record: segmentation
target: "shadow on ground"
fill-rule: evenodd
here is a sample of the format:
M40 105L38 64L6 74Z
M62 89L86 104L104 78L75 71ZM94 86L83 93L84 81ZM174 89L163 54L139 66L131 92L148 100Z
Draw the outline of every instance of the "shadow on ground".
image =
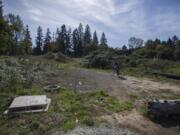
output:
M180 126L180 117L178 116L173 116L171 117L162 117L155 120L151 120L154 122L159 124L163 127L165 128L169 128L173 127Z

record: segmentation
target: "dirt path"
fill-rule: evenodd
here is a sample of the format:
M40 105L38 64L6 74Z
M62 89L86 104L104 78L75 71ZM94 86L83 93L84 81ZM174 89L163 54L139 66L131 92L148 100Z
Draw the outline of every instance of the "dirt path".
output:
M125 80L120 79L112 73L110 73L99 71L85 69L77 68L76 69L72 69L65 72L63 78L64 82L71 87L82 92L90 91L98 89L104 89L108 90L110 94L116 97L121 101L129 99L132 94L132 93L137 95L141 98L138 100L145 100L151 98L165 98L170 99L168 98L174 99L180 97L180 86L169 83L162 82L158 82L145 78L140 78L125 76ZM135 108L133 111L127 114L116 114L104 116L102 116L102 119L104 119L108 121L113 125L131 129L143 135L176 135L180 134L180 129L179 127L175 127L165 128L158 124L153 122L150 120L142 116Z
M61 79L61 81L65 82L67 86L69 86L73 89L79 90L83 92L88 91L90 91L100 89L104 89L108 90L111 95L115 96L119 99L122 100L126 100L129 96L129 94L134 93L140 97L145 98L163 98L167 99L172 98L172 99L179 98L180 96L180 85L176 85L166 82L156 82L152 80L145 78L140 78L125 76L126 80L119 79L119 78L112 73L110 73L99 71L85 69L77 68L66 71ZM61 73L60 76L62 75Z

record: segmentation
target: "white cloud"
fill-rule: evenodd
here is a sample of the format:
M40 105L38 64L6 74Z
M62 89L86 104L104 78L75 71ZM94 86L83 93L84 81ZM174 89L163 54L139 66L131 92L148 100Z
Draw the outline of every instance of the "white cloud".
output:
M38 24L51 25L58 27L63 24L66 24L72 27L76 27L81 21L84 25L88 23L91 27L92 25L93 30L95 29L100 32L104 31L107 36L111 38L110 40L114 39L118 40L119 36L125 37L136 36L144 38L151 37L155 33L152 33L152 28L157 27L155 28L158 32L163 31L168 31L180 30L179 25L172 25L171 26L172 22L176 23L180 22L180 18L178 20L174 13L163 14L161 13L153 16L147 17L148 16L143 4L143 0L21 0L26 8L26 12L28 13L32 20L38 23Z
M28 11L31 15L32 14L39 16L42 16L44 14L38 9L37 9L33 8L35 9L31 9Z

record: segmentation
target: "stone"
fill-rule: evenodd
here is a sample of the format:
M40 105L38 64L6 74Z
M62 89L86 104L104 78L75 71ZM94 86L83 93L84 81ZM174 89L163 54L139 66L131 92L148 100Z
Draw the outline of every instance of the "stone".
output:
M44 89L46 92L58 92L60 88L60 86L58 85L47 85L49 86L45 86Z

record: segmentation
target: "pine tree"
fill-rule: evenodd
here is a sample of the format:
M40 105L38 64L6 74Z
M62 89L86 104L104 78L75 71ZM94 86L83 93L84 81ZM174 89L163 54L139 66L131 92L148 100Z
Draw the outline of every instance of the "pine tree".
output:
M80 22L78 29L78 43L79 41L78 46L78 57L81 57L83 54L83 39L84 35L83 30L83 26Z
M67 55L71 55L72 51L71 53L72 49L72 35L71 28L69 28L67 32Z
M101 38L101 46L107 46L107 39L104 32L103 31Z
M157 38L156 38L154 42L157 46L158 45L161 44L161 40Z
M20 17L13 14L9 14L6 16L6 20L8 24L9 30L9 37L7 45L7 51L6 49L7 54L12 55L22 54L23 52L23 44L22 46L24 35L24 28L23 23Z
M91 30L89 26L90 25L86 25L84 36L84 43L85 45L89 45L91 42Z
M37 30L36 44L35 53L35 55L41 55L42 53L43 39L43 35L41 26L39 26Z
M175 47L174 56L175 60L180 60L180 41L178 40Z
M62 25L61 30L59 34L59 52L60 50L63 54L67 54L67 45L68 47L67 42L67 33L66 26L64 25Z
M45 54L51 51L51 33L49 28L48 27L44 41L43 54Z
M3 7L2 0L0 0L0 55L3 54L5 54L6 48L7 50L7 40L9 36L9 32L8 34L7 29L8 26L3 17Z
M167 45L172 46L173 46L173 42L170 37L167 41Z
M98 39L96 31L95 31L93 35L93 45L98 46L99 42L98 43Z
M174 46L176 46L178 42L179 39L178 38L175 34L172 38L172 42Z
M31 54L32 50L32 45L30 33L28 25L27 24L24 36L23 45L25 55L26 54Z
M83 43L83 39L84 35L83 30L83 25L80 23L78 27L78 31L79 37L82 43Z
M78 55L78 48L79 40L78 29L75 29L73 32L73 44L74 56L77 57Z
M3 18L3 5L2 0L0 0L0 18Z
M91 38L91 30L89 26L90 25L86 25L85 30L83 44L83 51L84 55L87 55L89 53L92 39Z
M125 45L122 46L122 51L127 51L127 46Z
M55 34L55 45L53 49L54 52L58 52L60 49L60 31L58 27Z
M88 47L88 51L90 52L96 50L98 47L98 39L96 31L93 33L93 37L92 42Z

